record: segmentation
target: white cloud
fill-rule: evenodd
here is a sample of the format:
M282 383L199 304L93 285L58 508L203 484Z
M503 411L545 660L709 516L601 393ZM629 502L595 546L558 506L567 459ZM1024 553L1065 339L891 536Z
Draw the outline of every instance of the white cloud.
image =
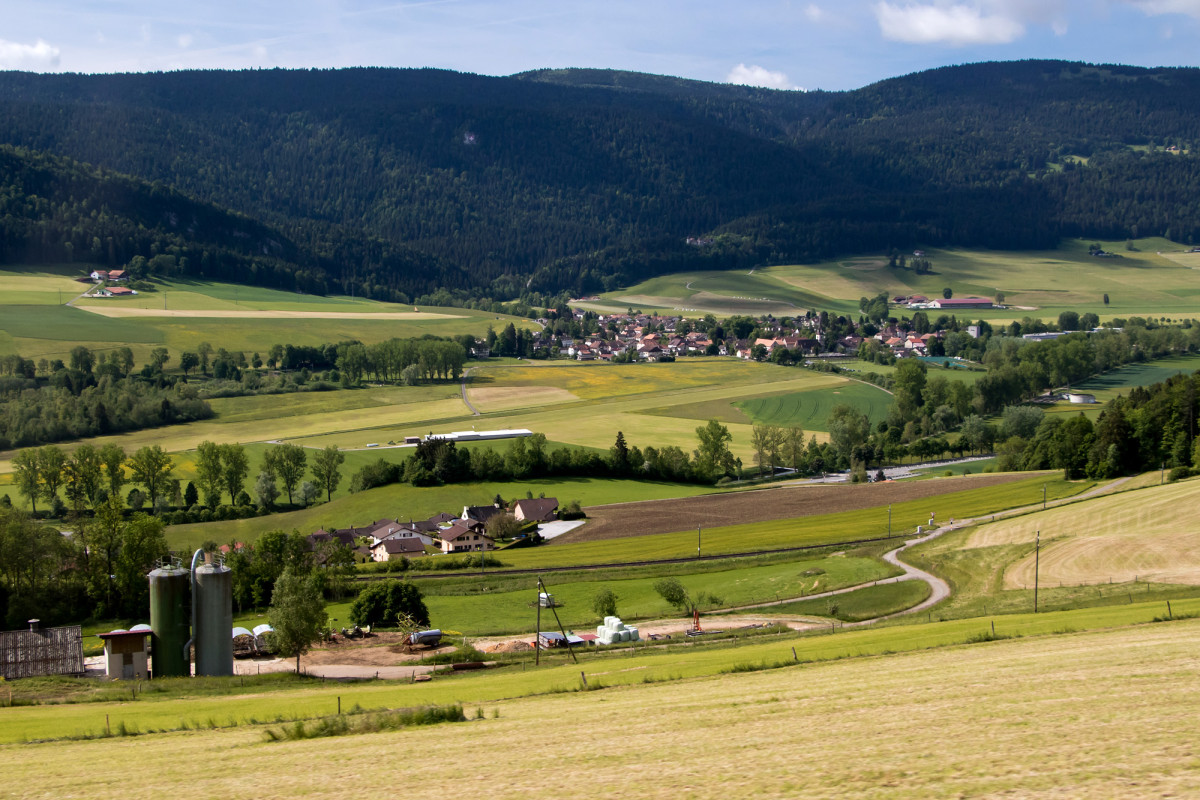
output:
M12 42L0 39L0 67L7 69L30 69L34 70L56 68L60 62L60 49L40 39L35 44L31 45Z
M813 22L818 22L825 18L826 13L822 8L815 4L810 3L806 7L803 12L808 19Z
M968 5L907 5L902 7L885 1L875 5L874 10L882 35L889 40L919 44L943 43L957 46L973 44L1002 44L1011 42L1024 34L1024 25L1018 20L1002 14L987 15L980 8Z
M189 48L192 44L194 40L192 34L184 34L177 37L177 42L180 48Z
M1178 14L1200 18L1200 0L1129 0L1130 4L1151 16Z
M775 89L783 89L787 90L800 88L790 82L786 74L778 71L771 71L757 65L748 66L744 63L740 63L729 72L726 79L727 83Z

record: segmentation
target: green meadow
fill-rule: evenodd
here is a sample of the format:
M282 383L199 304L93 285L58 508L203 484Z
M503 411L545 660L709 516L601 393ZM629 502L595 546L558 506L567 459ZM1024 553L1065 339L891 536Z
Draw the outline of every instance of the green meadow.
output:
M719 598L720 604L706 604L706 608L723 608L754 604L827 591L890 577L899 571L877 559L844 555L721 571L679 575L679 579L692 596L702 592ZM465 594L440 594L437 580L420 582L433 624L476 636L535 631L536 609L531 600L536 597L536 579L530 575L527 589L508 591ZM610 589L618 595L617 613L628 625L640 620L675 616L679 614L654 591L655 578L605 579L601 573L588 580L561 582L547 575L548 585L560 607L556 609L561 625L584 632L598 624L598 616L592 609L592 598L601 587ZM543 628L552 619L543 609ZM823 610L796 613L827 613ZM772 608L755 611L773 612Z
M891 403L892 395L873 385L855 382L837 388L819 392L796 392L766 396L740 401L736 404L756 423L789 426L798 426L805 430L815 430L828 431L828 421L834 406L845 405L868 417L873 425L886 418L887 410Z
M310 686L267 692L250 692L233 702L229 696L145 695L137 701L25 706L4 709L0 742L17 743L40 739L104 733L106 715L112 727L120 723L137 730L223 727L304 718L334 713L338 696L345 708L391 708L444 703L510 703L517 698L579 690L581 668L557 654L540 670L518 664L509 667L415 685L388 681ZM715 676L741 669L749 671L801 662L810 663L905 653L985 641L991 624L981 618L837 632L832 634L778 636L762 642L751 640L737 646L688 646L627 648L619 660L609 659L601 648L584 656L582 671L608 688ZM997 634L1007 637L1043 637L1145 624L1166 616L1165 603L1156 602L1035 614L1013 614L998 619ZM1200 622L1190 620L1167 624L1173 634L1195 638ZM1173 603L1175 614L1200 614L1200 598Z
M941 297L943 288L950 287L956 297L975 295L991 298L1003 292L1007 308L971 313L993 322L1006 322L1028 316L1055 319L1061 311L1094 312L1104 319L1133 316L1184 318L1200 314L1200 254L1185 253L1182 246L1157 237L1134 240L1134 250L1127 250L1125 241L1064 240L1057 250L1021 252L942 249L926 250L934 271L926 275L888 267L886 256L849 257L810 265L773 266L750 271L682 273L659 277L603 296L608 311L630 307L691 315L771 314L790 317L809 309L858 316L858 300L885 291L892 295L923 294L931 298ZM1087 247L1096 242L1116 257L1100 258L1088 255Z
M264 288L195 281L164 281L157 284L158 290L127 298L75 298L93 285L73 281L91 269L90 265L70 265L53 269L11 267L0 272L0 355L16 353L28 358L65 358L73 347L81 343L98 352L129 345L141 362L153 347L166 346L174 358L203 341L234 351L266 353L273 344L315 345L352 339L370 343L398 337L470 333L482 337L489 326L499 329L510 322L522 327L534 327L528 320L457 308L422 308L415 314L414 307L346 297L324 297ZM188 316L187 312L203 312L214 316ZM263 316L218 316L256 314Z

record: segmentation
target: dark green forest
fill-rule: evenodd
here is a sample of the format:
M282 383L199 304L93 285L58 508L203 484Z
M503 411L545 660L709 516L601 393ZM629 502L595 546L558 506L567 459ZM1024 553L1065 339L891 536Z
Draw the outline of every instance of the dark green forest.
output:
M598 291L665 272L823 259L850 252L953 245L1008 249L1053 247L1064 235L1112 238L1161 235L1190 244L1200 233L1194 110L1200 103L1200 71L1030 61L949 67L896 78L850 92L785 92L603 70L553 70L501 77L406 69L207 71L113 75L0 74L0 258L9 263L85 262L124 265L140 254L163 271L315 292L342 292L397 301L440 302Z

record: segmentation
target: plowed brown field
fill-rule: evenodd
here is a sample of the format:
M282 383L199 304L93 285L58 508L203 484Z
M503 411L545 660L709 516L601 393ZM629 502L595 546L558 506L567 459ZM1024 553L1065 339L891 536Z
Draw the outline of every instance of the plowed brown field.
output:
M1010 473L995 475L982 475L911 482L796 486L664 500L636 502L588 507L589 524L552 540L553 544L604 540L686 530L700 526L707 528L860 510L951 493L988 487L1029 478L1028 474Z

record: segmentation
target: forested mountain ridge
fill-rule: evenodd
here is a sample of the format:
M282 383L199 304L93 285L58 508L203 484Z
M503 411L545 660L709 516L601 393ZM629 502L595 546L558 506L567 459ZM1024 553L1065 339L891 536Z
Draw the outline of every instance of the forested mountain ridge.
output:
M821 258L895 246L1052 247L1063 234L1114 237L1159 234L1188 242L1200 232L1194 109L1200 105L1200 70L1105 67L1046 61L955 66L897 78L850 92L784 92L606 70L544 70L502 78L408 69L209 71L97 76L0 73L0 142L123 173L177 198L259 226L261 237L276 244L250 253L244 237L210 241L166 228L158 250L209 245L208 261L188 257L189 272L281 286L294 274L298 288L336 290L400 301L446 289L460 296L512 297L526 292L593 291L661 272ZM129 248L150 255L140 239L103 256L121 261ZM38 259L28 247L20 257L5 249L5 260ZM700 247L685 244L688 236L713 240ZM57 170L88 172L59 160ZM89 251L94 234L78 229Z

